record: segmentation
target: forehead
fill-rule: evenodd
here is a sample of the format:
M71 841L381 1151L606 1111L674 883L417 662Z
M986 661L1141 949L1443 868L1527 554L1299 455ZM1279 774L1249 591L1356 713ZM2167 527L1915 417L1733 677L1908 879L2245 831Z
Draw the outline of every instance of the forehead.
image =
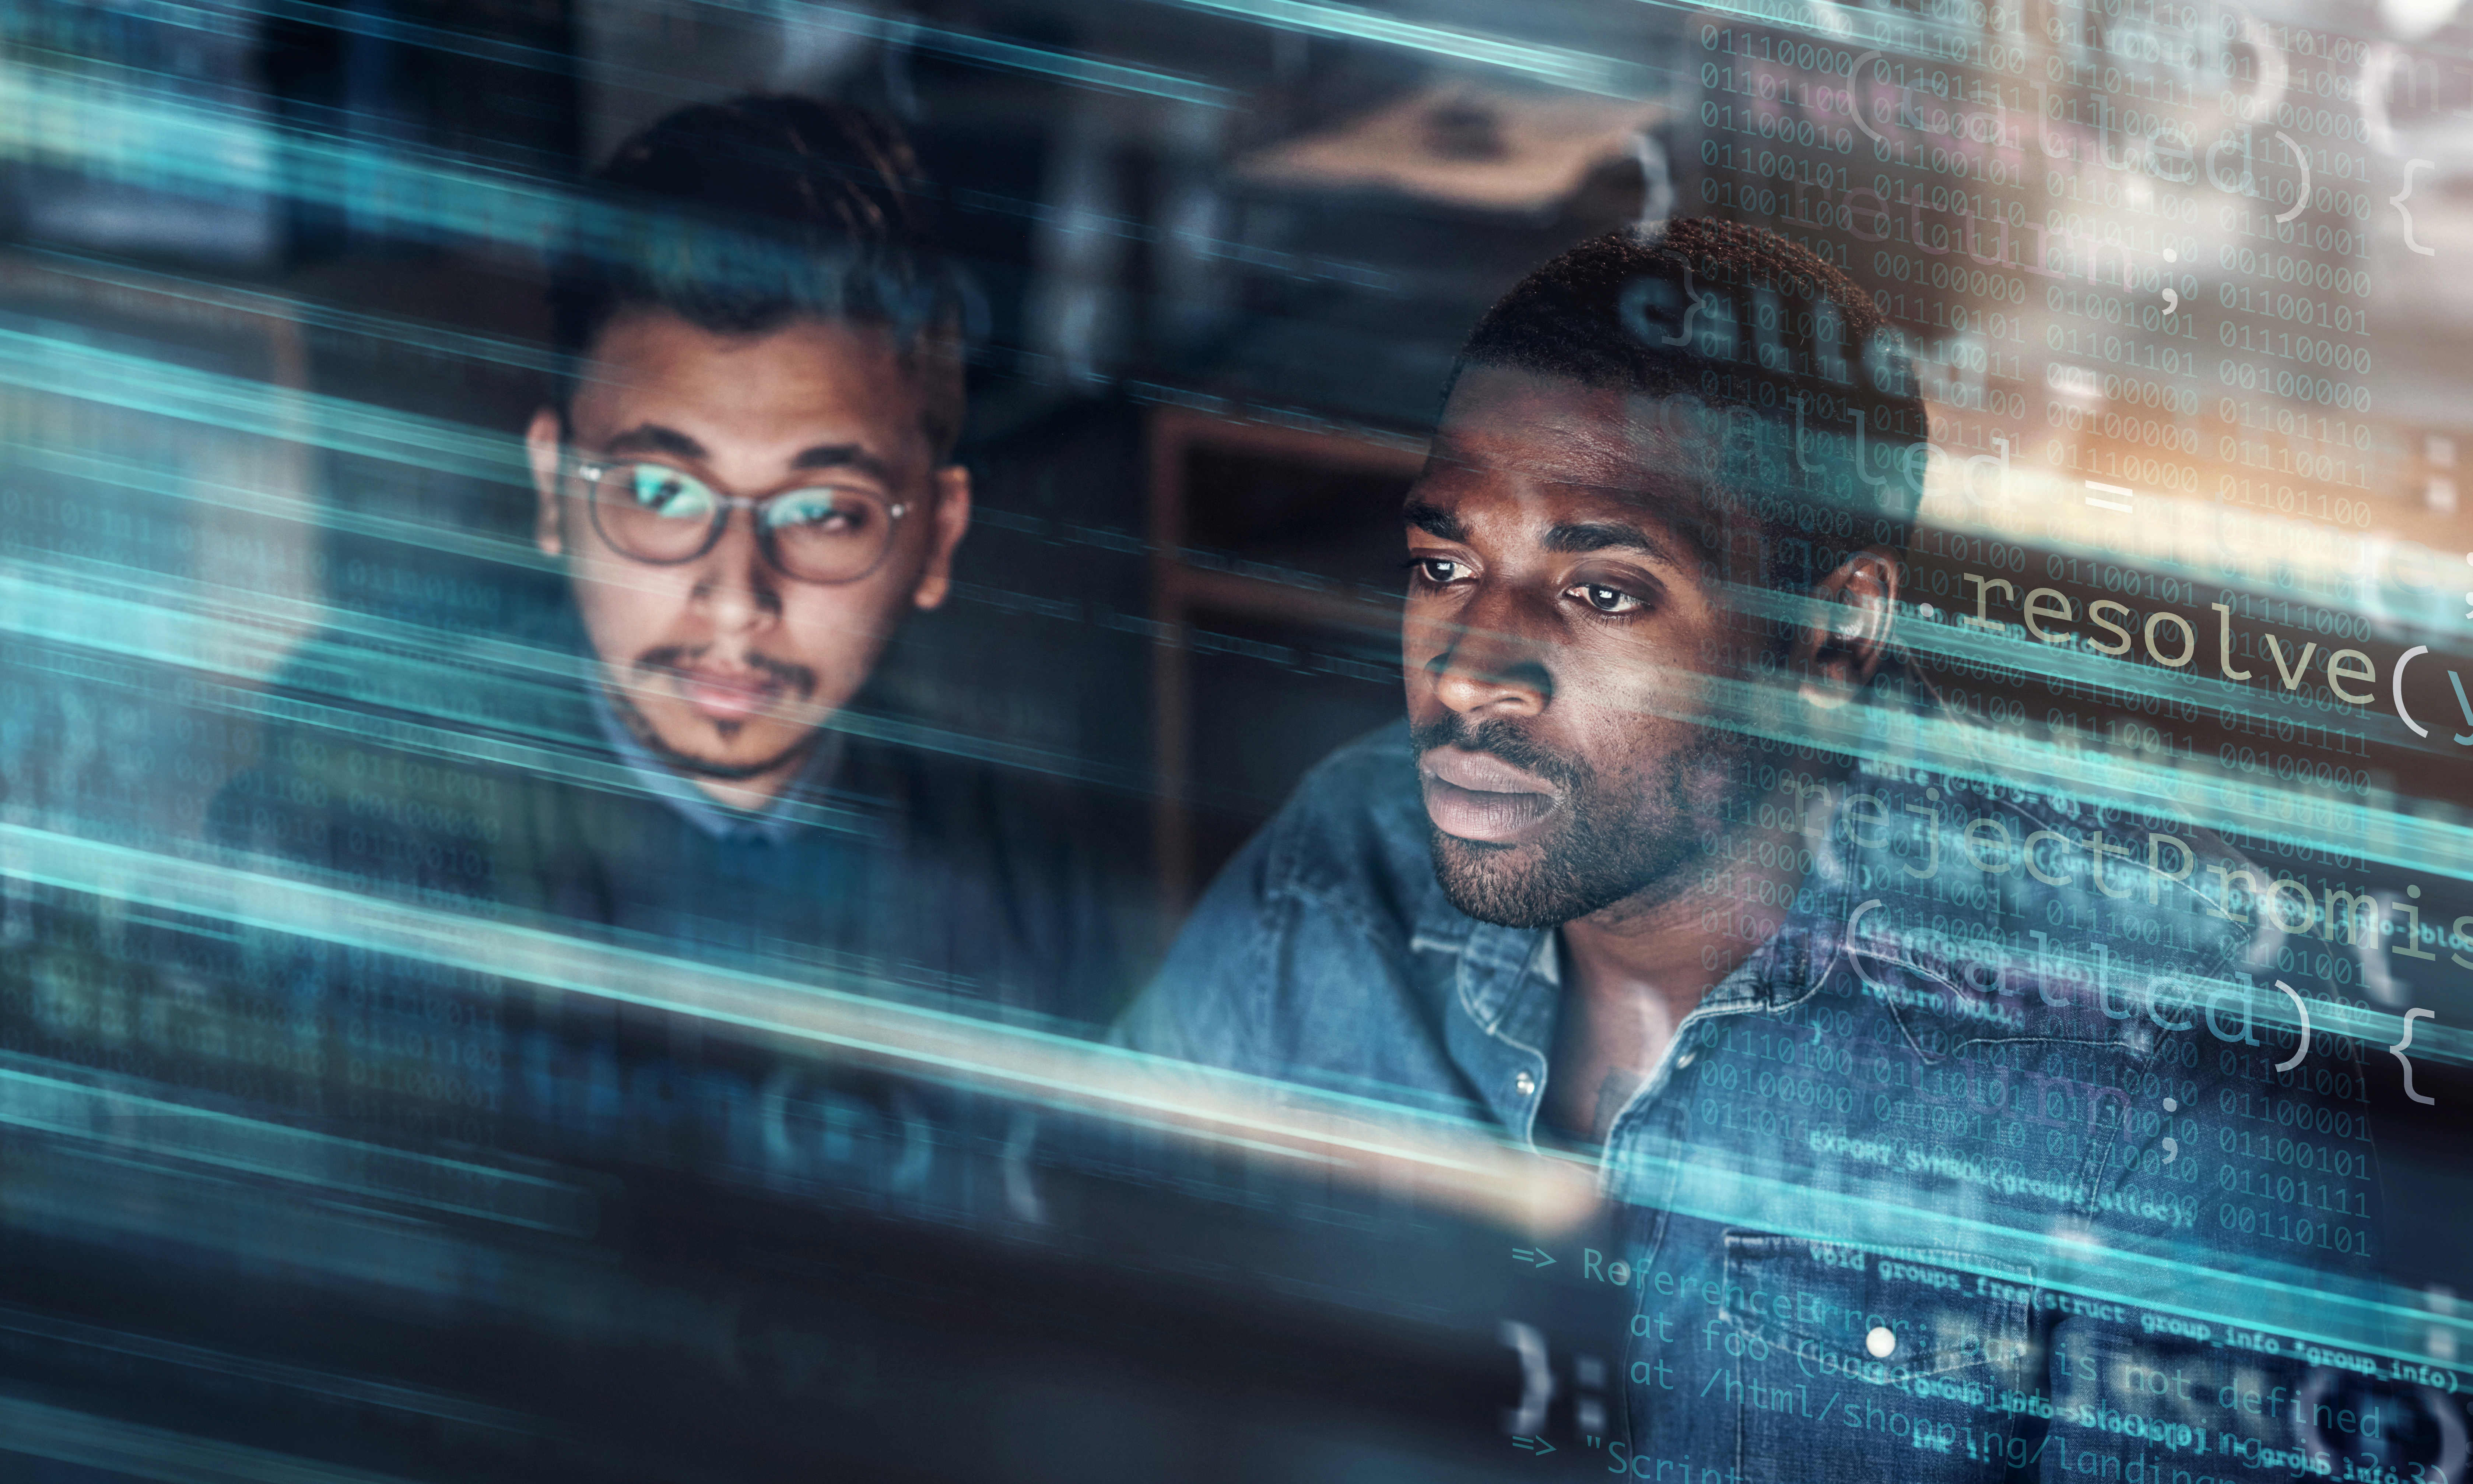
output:
M1477 365L1456 381L1438 425L1419 498L1452 505L1465 517L1529 505L1543 515L1549 505L1558 520L1582 510L1657 523L1696 542L1707 520L1717 512L1706 480L1693 471L1708 462L1699 419L1687 406L1679 413L1660 398L1515 369Z
M889 333L877 327L818 319L798 319L755 334L709 330L667 310L633 310L613 319L596 341L583 370L575 398L578 419L625 426L647 418L669 424L684 419L735 437L785 436L819 422L881 428L887 441L918 432L923 392Z

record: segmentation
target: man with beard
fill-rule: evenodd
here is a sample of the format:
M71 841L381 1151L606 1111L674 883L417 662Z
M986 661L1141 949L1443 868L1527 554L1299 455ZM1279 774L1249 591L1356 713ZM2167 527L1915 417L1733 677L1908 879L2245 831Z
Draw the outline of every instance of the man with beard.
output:
M420 895L646 948L956 1005L1104 1020L1122 1001L1113 901L1076 840L1074 803L1028 779L870 737L861 700L905 614L940 606L971 512L970 473L950 457L965 414L961 285L925 233L910 148L889 123L854 108L790 96L682 108L623 144L582 194L573 242L554 271L552 323L566 374L526 431L538 548L561 567L566 600L518 631L436 656L387 654L334 634L293 664L286 689L339 709L337 724L292 727L268 742L269 763L227 787L214 819L226 842L329 870L352 887Z
M1538 1065L1506 1071L1551 1134L1596 1144L1696 1004L1770 937L1802 877L1804 803L1790 769L1756 785L1755 675L1791 675L1810 705L1833 706L1868 686L1886 656L1901 567L1891 547L1855 539L1820 565L1821 540L1759 512L1703 473L1730 461L1754 475L1779 417L1751 417L1759 394L1822 378L1751 374L1705 337L1736 338L1719 279L1765 274L1807 284L1805 316L1835 314L1839 343L1812 350L1889 387L1827 388L1888 424L1869 435L1871 458L1920 443L1924 411L1884 347L1857 366L1881 319L1834 270L1778 237L1694 220L1651 242L1625 233L1586 244L1536 272L1487 314L1461 353L1426 467L1405 507L1409 577L1403 640L1408 727L1361 741L1330 760L1216 882L1125 1032L1143 1048L1291 1076L1366 1078L1420 1097L1442 1089L1494 1096L1451 1068L1447 1034L1403 1041L1337 1030L1365 1012L1319 993L1268 1017L1238 1010L1236 985L1269 993L1290 979L1231 962L1272 942L1375 924L1355 901L1338 923L1253 922L1338 865L1300 831L1345 828L1354 847L1414 848L1379 888L1380 920L1407 971L1441 944L1419 914L1442 911L1453 930L1568 987ZM1827 623L1762 623L1730 587L1792 582L1832 616ZM1911 507L1915 487L1895 471L1879 477Z
M1556 1424L1636 1478L1936 1480L2067 1474L2164 1478L2158 1460L2233 1440L2247 1452L2317 1448L2293 1409L2232 1415L2214 1400L2275 1386L2265 1357L2214 1345L2227 1317L2320 1335L2370 1223L2347 1223L2341 1243L2280 1243L2219 1200L2237 1115L2294 1043L2241 982L2260 962L2195 863L2223 850L2196 829L2081 803L2074 776L2013 777L1978 730L1935 714L1893 649L1905 529L1921 491L1927 426L1909 371L1875 307L1816 255L1760 228L1698 220L1589 241L1534 273L1484 316L1460 355L1426 466L1403 510L1409 574L1402 638L1408 722L1334 754L1219 876L1119 1036L1138 1050L1471 1117L1514 1140L1596 1161L1611 1205L1606 1236L1565 1239L1557 1257L1607 1296L1613 1421L1585 1405ZM2344 1149L2346 1209L2368 1215L2367 1160Z

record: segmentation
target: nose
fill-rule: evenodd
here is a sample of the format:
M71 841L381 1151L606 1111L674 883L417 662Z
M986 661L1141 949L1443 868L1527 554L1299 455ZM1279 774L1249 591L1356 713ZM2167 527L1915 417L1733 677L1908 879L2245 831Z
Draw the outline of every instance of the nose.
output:
M754 527L754 512L740 508L729 514L720 539L702 560L695 596L719 636L731 636L757 631L780 614L780 599L777 577L763 554Z
M1538 646L1504 628L1509 613L1470 611L1451 632L1449 643L1426 662L1437 699L1456 712L1481 720L1496 717L1528 717L1541 713L1550 703L1554 689L1552 675Z

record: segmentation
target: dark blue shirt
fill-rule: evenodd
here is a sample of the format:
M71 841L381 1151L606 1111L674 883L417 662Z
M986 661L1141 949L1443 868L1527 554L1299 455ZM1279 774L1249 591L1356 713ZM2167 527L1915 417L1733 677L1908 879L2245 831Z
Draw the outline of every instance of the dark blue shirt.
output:
M556 613L512 635L428 655L379 652L343 633L320 636L296 657L275 689L261 763L225 787L209 815L212 836L251 859L359 891L406 897L661 953L971 1011L1104 1023L1124 1003L1144 898L1133 863L1108 859L1106 803L1044 779L852 731L823 733L806 768L763 810L730 809L657 761L611 715L570 614Z

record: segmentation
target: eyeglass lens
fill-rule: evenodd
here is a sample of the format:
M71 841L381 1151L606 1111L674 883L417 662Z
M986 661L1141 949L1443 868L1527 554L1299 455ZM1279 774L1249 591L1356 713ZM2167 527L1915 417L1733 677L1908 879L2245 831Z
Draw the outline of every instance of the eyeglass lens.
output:
M869 492L842 487L819 486L786 491L764 500L754 509L760 541L779 566L791 577L818 581L849 580L872 570L890 543L893 522L885 503ZM657 464L626 464L604 468L593 486L593 508L604 538L625 555L655 563L690 560L708 548L731 505L708 485L684 471Z

